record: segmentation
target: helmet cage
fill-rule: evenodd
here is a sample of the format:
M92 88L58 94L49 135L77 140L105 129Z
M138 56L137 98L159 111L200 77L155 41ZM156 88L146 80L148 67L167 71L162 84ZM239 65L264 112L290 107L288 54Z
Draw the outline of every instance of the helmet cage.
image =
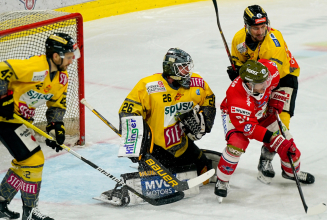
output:
M186 88L190 88L191 72L194 66L193 61L190 55L184 51L178 48L170 48L164 58L163 65L163 73L173 79L177 82L182 86Z

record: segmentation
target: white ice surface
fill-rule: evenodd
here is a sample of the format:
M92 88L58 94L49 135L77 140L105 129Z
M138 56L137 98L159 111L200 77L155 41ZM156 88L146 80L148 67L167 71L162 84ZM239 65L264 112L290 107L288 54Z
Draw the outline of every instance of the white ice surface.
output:
M170 47L179 47L191 54L195 65L195 71L200 73L209 84L216 96L217 107L224 97L230 81L226 73L226 67L230 64L218 29L213 5L211 1L194 3L144 11L84 23L85 75L85 99L110 122L118 128L118 110L123 100L140 78L162 71L162 60L165 53ZM114 187L114 182L68 153L56 154L49 148L41 144L46 156L40 200L40 210L57 220L90 219L118 219L122 220L137 219L143 220L186 219L190 220L207 219L327 219L327 213L316 216L306 216L295 182L286 180L281 177L280 162L277 155L273 162L276 176L270 185L264 185L256 179L261 143L252 140L246 152L242 157L238 166L230 182L231 192L222 204L218 204L216 197L213 193L213 184L201 188L198 196L160 207L155 207L148 204L124 208L112 206L90 199L104 191ZM234 35L243 25L242 13L246 6L259 3L267 11L272 27L282 32L290 50L297 60L301 68L301 73L295 115L291 121L291 132L302 153L301 168L315 175L317 181L312 185L301 185L308 207L327 201L327 150L326 146L327 116L326 110L327 76L327 0L263 0L259 1L245 0L218 0L220 21L225 37L229 45ZM134 171L128 159L117 159L119 137L86 108L86 148L74 148L77 152L117 177L122 173ZM200 148L222 151L225 145L219 112L218 112L213 130L197 143ZM12 158L1 144L0 149L0 179L4 176ZM10 205L11 210L21 211L21 202L19 192ZM320 51L311 48L309 44L325 42Z

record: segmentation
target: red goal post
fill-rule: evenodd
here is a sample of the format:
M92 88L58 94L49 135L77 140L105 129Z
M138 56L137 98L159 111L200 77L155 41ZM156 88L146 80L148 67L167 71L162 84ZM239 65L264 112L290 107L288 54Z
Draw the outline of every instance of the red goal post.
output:
M68 34L75 39L79 47L82 56L68 67L69 81L66 102L67 109L64 118L64 122L66 130L66 145L85 145L85 111L84 106L78 101L84 98L84 61L83 38L83 19L80 13L72 13L60 12L49 10L36 10L34 11L21 11L9 12L0 14L0 62L9 59L25 59L37 55L45 54L45 41L50 34L57 32L62 32ZM47 123L45 113L48 107L44 105L36 109L33 124L44 131Z

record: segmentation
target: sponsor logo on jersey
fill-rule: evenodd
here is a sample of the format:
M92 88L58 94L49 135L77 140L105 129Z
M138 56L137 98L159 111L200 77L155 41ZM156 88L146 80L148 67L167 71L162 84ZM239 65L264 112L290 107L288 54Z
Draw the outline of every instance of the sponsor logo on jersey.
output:
M166 92L166 89L162 81L153 81L155 82L151 82L146 84L146 88L149 95L150 94L160 92Z
M247 132L249 132L251 130L252 126L251 124L246 124L244 127L244 131Z
M22 190L23 191L30 194L36 194L37 192L37 184L35 183L28 183L23 180L19 178L14 174L12 173L7 180L7 183L12 186L12 187L16 189L16 191Z
M19 103L19 110L21 115L25 118L29 118L33 117L35 113L35 109L30 109L27 105L23 103Z
M191 102L181 102L174 105L165 107L165 111L164 114L167 115L172 116L176 114L178 112L185 112L192 109L194 104L193 104L192 100Z
M177 95L175 97L175 101L179 100L183 95L184 97L184 94L177 93Z
M33 72L32 82L33 81L44 81L45 77L47 76L48 72L46 69L45 71L35 72Z
M273 41L274 42L276 47L281 47L281 46L278 40L274 35L275 34L271 33L270 36Z
M164 129L164 133L166 148L168 148L172 145L179 143L180 143L182 134L184 133L182 129L181 130L179 126L176 122L174 125Z
M190 82L190 87L199 87L204 88L204 80L202 78L196 77L191 77Z
M266 104L268 102L264 101L262 104L261 101L256 101L256 104L258 108L260 108Z
M141 178L141 180L142 194L148 197L153 198L158 198L166 196L170 194L175 193L175 190L159 176L155 175L157 176L145 177L147 178Z
M196 91L197 96L198 95L200 95L200 90L198 88Z
M263 23L266 22L266 17L263 18L255 19L255 24Z
M231 108L231 112L234 113L238 113L246 116L250 116L251 115L251 111L246 110L241 108L232 106Z
M51 87L51 85L47 85L45 89L44 90L45 93L48 93L50 91Z
M29 91L21 95L20 100L25 102L27 104L23 104L28 108L33 106L35 108L43 104L51 99L54 95L52 94L47 94L39 93L33 90L29 90ZM21 102L20 104L22 104ZM24 106L23 108L25 108Z
M224 130L224 134L226 135L228 130L227 125L227 115L225 114L223 114L222 117L223 126Z
M240 78L241 77L238 77L232 82L231 87L235 87L237 83Z
M64 86L68 83L68 79L67 75L63 72L60 72L59 77L59 83L63 85Z
M249 107L251 104L250 96L251 95L247 94L247 98L246 102Z
M238 51L241 53L246 53L247 49L245 42L241 43L236 46Z
M24 4L26 10L33 10L36 4L36 1L38 0L18 0Z

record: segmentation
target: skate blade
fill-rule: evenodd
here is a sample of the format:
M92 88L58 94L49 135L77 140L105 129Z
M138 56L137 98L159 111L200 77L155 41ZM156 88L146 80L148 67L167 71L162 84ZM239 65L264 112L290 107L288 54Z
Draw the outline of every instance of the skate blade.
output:
M102 196L99 197L95 197L91 198L99 201L100 201L116 206L120 206L122 205L122 201L120 199L116 199L116 201L114 196L112 200L107 200L109 199Z
M219 204L221 204L223 200L224 197L222 197L218 196L217 199Z
M265 184L270 184L272 180L272 179L273 178L269 177L264 176L259 170L257 177L258 180Z

